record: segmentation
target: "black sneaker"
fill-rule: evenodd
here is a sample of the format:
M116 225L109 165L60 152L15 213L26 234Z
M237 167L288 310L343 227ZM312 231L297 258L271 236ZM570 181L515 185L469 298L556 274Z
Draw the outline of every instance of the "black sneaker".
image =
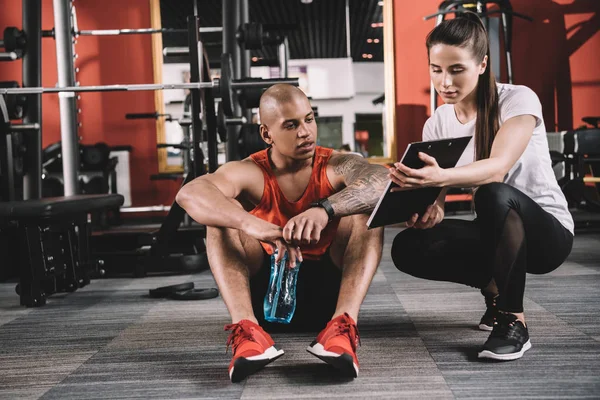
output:
M486 310L480 321L479 325L479 329L485 331L492 331L495 319L497 312L497 307L496 300L498 296L497 294L492 294L486 293L482 290L481 292L485 299Z
M531 346L528 333L528 329L512 314L498 312L495 321L492 332L483 347L483 349L478 355L479 358L487 358L502 361L514 360L522 357L525 351L529 350Z

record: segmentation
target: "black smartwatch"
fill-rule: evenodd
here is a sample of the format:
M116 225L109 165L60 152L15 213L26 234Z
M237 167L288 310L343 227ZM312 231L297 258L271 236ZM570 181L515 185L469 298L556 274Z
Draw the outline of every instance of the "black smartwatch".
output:
M328 222L332 221L335 215L334 209L333 208L331 204L327 198L324 198L314 203L309 204L311 208L314 207L320 207L324 209L329 217Z

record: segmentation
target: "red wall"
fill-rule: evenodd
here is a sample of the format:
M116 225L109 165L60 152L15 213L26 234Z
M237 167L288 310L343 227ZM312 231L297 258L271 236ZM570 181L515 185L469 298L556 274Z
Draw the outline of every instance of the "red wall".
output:
M515 18L513 32L513 67L514 83L530 86L538 95L542 103L547 131L574 129L582 125L581 118L585 116L600 116L600 62L600 0L512 0L514 11L534 17L534 23ZM430 113L429 104L429 78L425 45L426 34L435 26L434 20L423 21L423 16L434 13L441 1L435 0L423 0L411 3L409 8L403 0L394 0L394 8L396 101L398 154L403 154L407 143L420 139L423 124Z
M169 181L150 181L148 177L158 171L155 122L151 120L126 120L124 114L134 112L154 112L154 92L129 92L80 93L81 99L78 103L81 112L79 119L82 125L79 131L82 143L91 144L102 141L110 145L129 145L133 147L130 160L132 200L134 206L161 204L170 204L180 184ZM79 37L75 48L78 55L76 65L80 70L76 77L81 85L95 85L153 83L153 75L151 37L147 35L125 35L121 36ZM145 28L150 26L149 0L103 0L75 2L79 29ZM58 96L54 94L43 95L43 118L42 129L44 146L60 140L60 126ZM55 86L57 82L56 53L54 39L42 39L42 86ZM0 28L11 26L21 27L21 1L5 1L0 16ZM0 63L0 80L22 80L21 61ZM54 26L52 0L43 0L42 29L50 29Z

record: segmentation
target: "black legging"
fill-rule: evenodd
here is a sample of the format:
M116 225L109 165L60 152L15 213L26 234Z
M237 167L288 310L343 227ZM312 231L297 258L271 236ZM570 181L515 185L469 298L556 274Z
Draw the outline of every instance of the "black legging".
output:
M501 183L491 183L480 187L475 194L475 208L478 218L473 221L446 219L433 228L424 230L409 228L396 235L392 248L392 259L399 270L420 278L460 283L484 289L494 279L500 293L497 302L499 310L517 313L522 312L526 273L545 274L559 267L571 252L573 236L556 218L541 208L536 202L514 187Z

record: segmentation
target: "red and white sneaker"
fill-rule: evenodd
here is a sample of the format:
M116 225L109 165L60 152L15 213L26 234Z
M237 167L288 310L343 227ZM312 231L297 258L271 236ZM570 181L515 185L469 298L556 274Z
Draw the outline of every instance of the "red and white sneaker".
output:
M330 321L317 337L315 341L308 346L307 351L312 354L341 371L342 375L354 378L358 376L359 366L358 360L356 354L356 350L360 342L358 330L355 322L346 312Z
M249 320L242 320L235 324L230 324L225 326L225 331L231 331L227 341L227 350L231 344L233 351L233 357L229 365L229 375L232 382L240 382L251 374L258 371L271 362L283 355L284 351L275 347L274 342L270 336L260 326Z

